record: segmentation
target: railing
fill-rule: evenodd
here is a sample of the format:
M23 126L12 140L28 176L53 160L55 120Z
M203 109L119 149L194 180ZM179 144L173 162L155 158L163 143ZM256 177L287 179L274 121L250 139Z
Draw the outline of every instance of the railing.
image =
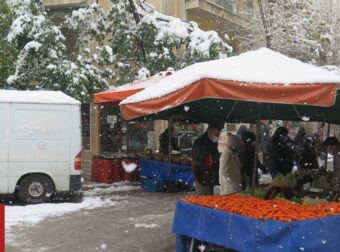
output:
M237 10L237 0L207 0L207 2L209 2L220 7L221 7L227 11L232 13L236 14Z
M43 0L44 5L48 6L52 5L50 6L67 5L74 5L85 4L88 2L85 0Z

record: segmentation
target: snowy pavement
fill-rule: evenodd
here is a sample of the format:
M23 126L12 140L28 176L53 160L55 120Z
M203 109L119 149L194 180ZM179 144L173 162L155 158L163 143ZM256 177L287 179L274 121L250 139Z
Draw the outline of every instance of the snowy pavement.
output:
M174 194L160 193L146 193L141 191L138 185L117 184L107 187L101 187L102 185L93 184L85 186L82 198L78 196L65 202L60 200L56 203L23 206L17 205L6 205L6 252L55 251L61 252L66 251L141 251L175 251L175 237L171 232L171 227L176 201L185 195L185 193Z

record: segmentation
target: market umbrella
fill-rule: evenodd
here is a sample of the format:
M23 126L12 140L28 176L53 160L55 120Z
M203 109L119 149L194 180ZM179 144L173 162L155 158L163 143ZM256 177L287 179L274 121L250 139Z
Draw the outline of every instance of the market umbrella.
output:
M331 73L326 70L288 57L266 48L262 48L256 51L251 51L234 57L195 64L183 69L166 79L122 101L120 105L123 116L126 120L139 119L152 120L170 118L184 118L208 123L226 121L240 121L257 122L256 157L258 152L259 130L259 120L269 119L317 121L323 121L340 124L339 110L340 106L340 76ZM255 186L256 158L254 163L252 187L253 191Z
M339 114L340 104L339 94L340 77L325 70L302 62L265 48L255 51L251 51L234 57L195 64L181 70L152 86L122 101L120 105L123 116L126 120L139 119L152 120L170 118L184 118L207 123L222 121L246 121L250 122L262 119L296 120L323 121L340 124L340 118Z
M94 94L94 103L98 104L107 103L118 103L132 95L133 95L141 91L150 86L155 84L174 73L170 70L168 71L164 71L157 74L146 79L141 80L131 83L127 84L117 87L110 88L109 90L101 92Z

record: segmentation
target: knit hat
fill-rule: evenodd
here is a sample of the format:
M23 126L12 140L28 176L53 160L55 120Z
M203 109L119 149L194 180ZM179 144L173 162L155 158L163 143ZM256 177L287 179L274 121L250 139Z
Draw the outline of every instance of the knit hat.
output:
M209 124L208 128L211 129L209 128L214 128L220 130L222 130L224 127L224 122L217 122Z

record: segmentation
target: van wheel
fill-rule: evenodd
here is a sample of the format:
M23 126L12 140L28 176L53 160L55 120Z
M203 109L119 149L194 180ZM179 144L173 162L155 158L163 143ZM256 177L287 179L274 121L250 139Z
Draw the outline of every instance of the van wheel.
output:
M43 203L49 201L53 195L54 189L53 183L52 182L47 176L35 174L26 177L20 182L18 190L18 195L19 197L24 203L33 204Z

